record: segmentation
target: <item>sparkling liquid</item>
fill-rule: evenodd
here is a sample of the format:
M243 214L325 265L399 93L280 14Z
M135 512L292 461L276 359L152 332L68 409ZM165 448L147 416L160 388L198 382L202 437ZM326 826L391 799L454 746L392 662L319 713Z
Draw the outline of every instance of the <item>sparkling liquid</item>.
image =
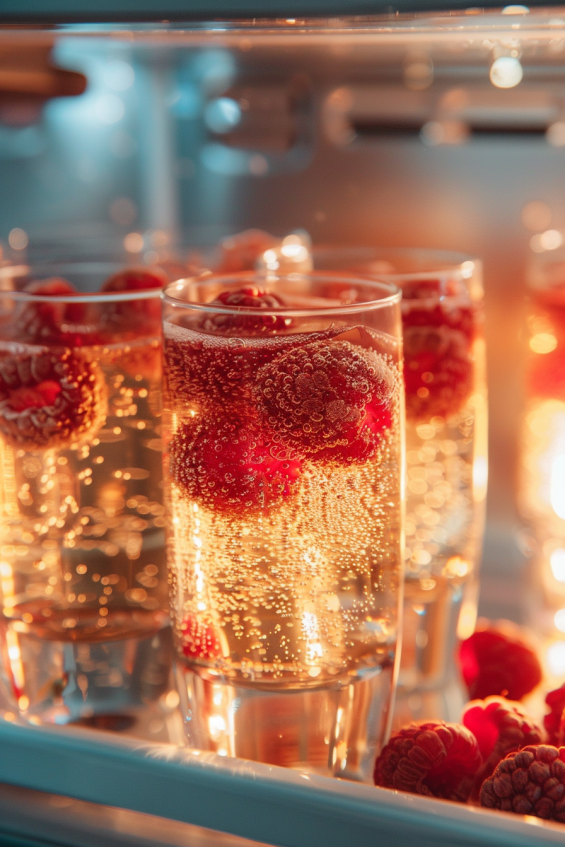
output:
M92 379L88 403L94 404L88 414L70 401L69 419L77 431L85 419L89 428L74 439L71 431L67 444L56 434L57 414L45 415L24 409L31 423L23 424L12 407L26 404L26 395L2 406L2 540L0 568L4 625L8 632L8 653L20 633L58 641L113 641L126 638L148 637L166 624L164 580L164 512L161 489L161 458L159 393L160 339L144 338L127 343L81 347L73 350L4 343L0 348L0 370L11 367L13 359L32 369L46 355L55 362L52 373L57 376L58 360L70 356ZM53 436L43 436L54 418ZM30 442L34 437L41 441L36 448Z
M179 652L189 667L206 680L259 689L295 691L346 685L392 667L396 644L399 595L400 514L400 383L397 363L389 352L392 340L358 327L265 338L227 338L165 323L166 398L172 438L171 459L164 461L172 476L168 486L172 527L168 544L172 609ZM281 440L269 428L278 422L259 411L265 408L263 392L279 379L284 355L302 348L309 353L313 343L320 356L316 380L321 381L328 348L341 350L348 357L363 349L388 372L390 398L386 431L378 434L378 449L373 449L373 442L339 439L324 452L318 445L315 427L288 429ZM303 386L305 393L318 391L314 384ZM238 424L228 432L229 420Z

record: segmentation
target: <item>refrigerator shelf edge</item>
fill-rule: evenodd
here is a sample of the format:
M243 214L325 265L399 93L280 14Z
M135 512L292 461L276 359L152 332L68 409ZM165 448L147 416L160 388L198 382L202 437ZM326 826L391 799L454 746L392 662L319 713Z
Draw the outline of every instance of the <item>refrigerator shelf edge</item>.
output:
M382 847L396 847L402 837L424 847L443 845L454 847L528 847L532 844L563 844L563 827L534 819L499 813L360 785L172 746L147 744L102 733L93 734L73 729L28 727L0 720L0 782L172 819L284 847L337 847L346 843L374 843Z

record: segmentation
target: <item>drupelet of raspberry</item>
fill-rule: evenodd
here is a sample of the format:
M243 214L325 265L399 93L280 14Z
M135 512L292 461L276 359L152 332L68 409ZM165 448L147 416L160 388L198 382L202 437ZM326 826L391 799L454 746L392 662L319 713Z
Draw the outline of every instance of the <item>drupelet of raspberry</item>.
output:
M180 627L181 633L181 649L184 656L188 659L212 660L222 656L221 640L218 632L214 626L201 620L198 616L189 613L184 617Z
M544 735L543 729L530 717L520 703L496 696L480 700L471 701L465 708L461 721L473 734L477 740L483 763L477 774L473 795L477 798L482 782L491 775L498 763L508 754L529 745L534 745L542 742Z
M292 318L271 313L284 308L284 303L279 296L253 285L247 285L239 289L221 292L216 299L209 303L209 307L229 307L231 311L227 313L217 313L207 315L203 322L203 329L208 332L219 333L226 336L243 334L260 335L270 335L278 333L292 326ZM244 311L250 309L258 311L258 315L238 314L237 309Z
M228 418L218 414L202 419L196 418L181 424L170 443L170 472L174 480L184 493L201 505L214 511L234 515L241 515L247 512L267 511L276 504L280 504L294 493L301 475L302 460L284 447L277 444L255 421L233 414Z
M104 377L98 366L68 349L62 353L46 350L40 352L11 354L7 353L0 354L0 434L10 445L30 450L67 446L82 440L98 428L104 420L106 399Z
M422 795L465 802L470 794L476 774L482 761L475 736L466 728L458 724L451 724L440 721L424 721L407 725L394 733L376 761L374 775L375 785Z
M551 691L546 695L545 702L550 707L550 712L544 716L544 725L547 735L547 739L549 743L558 746L562 744L564 740L563 733L563 713L565 709L565 684L559 688Z
M542 676L542 669L536 654L526 641L520 629L509 621L502 621L495 624L484 621L479 623L475 632L460 644L459 659L462 675L472 699L483 699L492 695L501 695L510 700L520 700L540 683Z
M44 297L67 297L67 302L31 301L17 302L12 325L14 337L20 342L64 345L75 347L87 343L91 328L87 324L88 317L86 304L82 302L80 293L66 280L56 277L29 283L23 290L23 293ZM76 297L76 302L68 301Z
M359 347L348 341L316 341L302 345L281 354L259 370L255 385L254 396L260 411L270 427L286 444L316 460L334 461L341 464L363 463L375 454L385 434L392 424L394 385L394 376L384 357L373 350Z
M492 776L485 780L480 791L480 804L485 807L520 814L532 815L545 819L565 822L565 747L558 748L548 745L531 745L509 755L498 764Z
M132 331L144 334L148 331L160 332L161 310L161 303L158 294L169 281L168 275L158 267L133 266L125 268L109 277L102 286L101 291L110 293L155 291L155 296L148 299L113 301L107 302L101 305L102 318L104 322L116 323Z

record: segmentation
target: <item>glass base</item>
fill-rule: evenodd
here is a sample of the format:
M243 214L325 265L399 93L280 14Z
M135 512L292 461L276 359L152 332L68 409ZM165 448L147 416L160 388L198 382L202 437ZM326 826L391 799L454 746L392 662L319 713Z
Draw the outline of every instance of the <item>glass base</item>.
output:
M5 678L14 706L25 720L38 724L54 723L59 724L75 723L100 728L127 731L137 720L136 714L143 711L149 704L161 701L169 708L178 706L178 697L173 686L172 664L173 650L171 627L166 627L148 637L94 643L45 640L31 634L16 632L4 623L1 633Z
M468 698L457 666L457 651L460 635L466 635L473 631L476 614L476 582L470 581L466 586L437 579L434 590L424 591L418 588L419 582L407 580L405 586L403 633L403 645L393 725L397 728L412 720L437 719L453 722L460 721L462 708ZM462 632L462 628L469 628L469 632Z
M186 668L179 667L177 672L182 711L185 716L185 733L188 746L225 755L301 770L307 772L372 783L374 761L388 734L391 714L392 668L383 669L371 677L356 681L345 687L271 693L241 686L205 680Z

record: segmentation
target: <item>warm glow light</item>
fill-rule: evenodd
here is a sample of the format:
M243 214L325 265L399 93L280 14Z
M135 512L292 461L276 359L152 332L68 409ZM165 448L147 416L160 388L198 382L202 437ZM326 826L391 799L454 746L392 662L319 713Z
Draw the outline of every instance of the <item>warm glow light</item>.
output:
M557 339L553 334L544 332L545 333L538 333L531 338L529 342L529 346L532 352L539 354L546 354L551 352L557 348Z
M552 508L558 517L565 519L565 455L558 455L552 462L551 467L550 490L550 500Z
M565 582L565 549L561 548L557 548L550 554L550 564L553 575L558 582Z
M553 229L549 229L539 235L540 243L544 250L550 251L559 248L563 243L563 235L557 230Z
M562 677L565 673L565 641L556 641L547 648L546 657L548 667L551 673L555 676Z
M490 81L496 87L504 89L515 87L520 83L523 77L523 70L520 62L517 58L509 56L501 56L494 61L490 69Z
M124 249L128 252L134 253L139 252L143 249L144 245L143 237L140 233L132 232L125 236L123 243L124 245Z
M565 632L565 609L560 609L555 613L554 618L554 622L557 629L561 632Z

